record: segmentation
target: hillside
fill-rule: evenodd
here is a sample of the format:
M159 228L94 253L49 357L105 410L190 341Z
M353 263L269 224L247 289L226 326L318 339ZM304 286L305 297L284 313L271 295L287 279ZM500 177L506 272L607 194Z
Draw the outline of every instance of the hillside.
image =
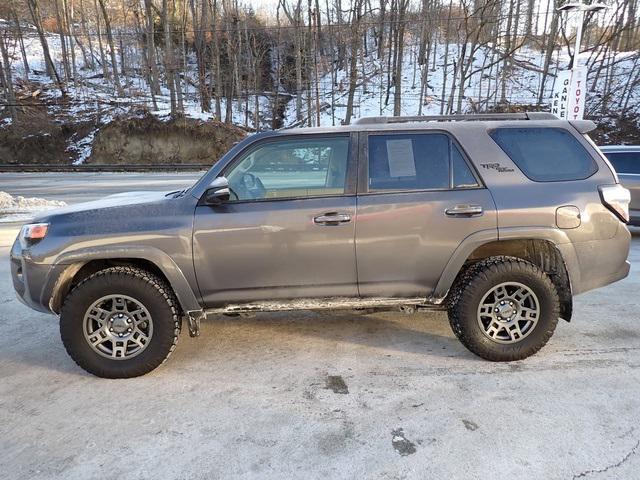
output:
M150 84L143 49L124 46L122 38L131 38L132 32L121 29L116 66L121 75L117 84L103 63L86 59L86 48L76 36L48 32L44 35L56 70L62 73L64 60L73 52L75 74L58 83L48 75L41 41L33 24L22 22L20 36L5 36L19 122L9 118L9 105L0 111L0 163L208 163L245 134L231 125L250 131L305 125L339 125L349 118L380 115L425 115L461 112L547 110L556 72L567 68L572 60L568 49L556 45L550 55L539 47L544 41L524 41L506 56L503 41L456 41L449 28L426 44L423 35L409 29L401 33L404 47L400 56L391 39L380 47L375 28L365 28L363 44L355 51L355 62L333 45L334 38L326 34L325 41L313 55L314 66L295 67L308 77L292 86L291 73L280 64L293 62L287 55L290 41L272 45L262 56L264 62L251 64L266 78L254 82L254 90L235 88L234 95L214 95L210 111L203 111L198 52L184 49L178 80L181 106L176 113L175 94L162 82L155 94ZM590 66L588 79L587 114L601 126L595 136L601 144L633 141L639 137L640 95L639 51L613 51L606 44L584 50L578 60ZM0 19L0 29L15 33L16 23ZM212 71L205 76L210 87ZM213 139L214 148L204 145ZM128 147L120 148L126 138ZM355 80L350 71L356 68Z

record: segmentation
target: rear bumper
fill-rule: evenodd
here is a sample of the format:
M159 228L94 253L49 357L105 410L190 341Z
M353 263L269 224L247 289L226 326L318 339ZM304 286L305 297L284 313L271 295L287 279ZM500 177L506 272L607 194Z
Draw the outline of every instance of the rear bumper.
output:
M572 285L572 293L576 295L594 289L599 288L623 279L628 276L630 269L630 264L627 260L630 248L631 234L624 224L620 223L616 234L610 239L568 244L563 245L561 249L573 248L575 255L567 255L563 252L564 259L573 257L573 264L567 264Z

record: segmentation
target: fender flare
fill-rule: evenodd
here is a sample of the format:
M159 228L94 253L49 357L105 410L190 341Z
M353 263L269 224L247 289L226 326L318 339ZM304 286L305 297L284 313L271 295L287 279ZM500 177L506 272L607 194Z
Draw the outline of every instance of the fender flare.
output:
M152 263L163 273L173 290L184 312L188 315L192 312L202 312L203 310L197 297L183 272L168 254L155 247L143 247L131 245L119 245L114 247L104 248L84 248L63 253L55 260L52 271L62 271L45 291L51 291L49 302L49 308L58 314L66 290L73 277L83 266L92 261L99 260L134 259L145 260Z
M560 254L569 278L570 287L580 285L580 272L578 260L575 250L570 240L565 232L559 229L550 227L508 227L499 229L499 233L493 229L480 231L470 235L461 242L452 255L444 269L432 294L426 301L433 304L441 304L445 299L458 274L467 260L475 250L485 244L496 241L517 240L544 240L553 244Z

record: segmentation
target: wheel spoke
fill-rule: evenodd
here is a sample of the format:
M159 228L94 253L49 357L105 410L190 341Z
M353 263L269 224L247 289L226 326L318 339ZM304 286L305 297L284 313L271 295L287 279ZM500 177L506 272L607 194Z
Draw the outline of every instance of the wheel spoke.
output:
M129 312L129 314L134 320L134 324L136 327L140 324L148 320L148 315L146 309L138 309L131 312Z
M520 287L513 293L512 297L517 301L520 303L524 303L523 302L530 294L531 293L527 289Z
M136 331L128 340L137 345L141 348L144 348L146 344L148 341L148 337L140 332Z
M525 307L521 307L520 314L523 319L534 321L537 321L538 315L538 311L530 308Z
M101 328L106 320L111 313L102 308L94 307L87 313L87 317L95 321Z
M112 352L111 356L114 358L124 358L126 353L126 341L120 340L115 340L111 343L113 343Z
M514 321L514 322L506 327L505 330L509 336L513 341L516 341L521 339L523 335L519 325L518 321Z
M91 345L95 347L101 344L110 339L107 333L104 328L100 328L87 335L89 339Z
M503 327L497 322L492 322L489 326L486 332L491 338L495 338L500 332L504 327Z
M501 285L501 286L496 287L493 292L496 299L500 300L507 297L509 295L505 286Z

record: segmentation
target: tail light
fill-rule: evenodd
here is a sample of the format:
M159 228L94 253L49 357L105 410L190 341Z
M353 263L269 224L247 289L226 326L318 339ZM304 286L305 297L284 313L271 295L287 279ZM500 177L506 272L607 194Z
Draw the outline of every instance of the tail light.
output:
M614 185L607 185L599 186L600 197L604 206L605 206L615 214L621 220L626 223L629 221L629 217L630 191L618 184Z

